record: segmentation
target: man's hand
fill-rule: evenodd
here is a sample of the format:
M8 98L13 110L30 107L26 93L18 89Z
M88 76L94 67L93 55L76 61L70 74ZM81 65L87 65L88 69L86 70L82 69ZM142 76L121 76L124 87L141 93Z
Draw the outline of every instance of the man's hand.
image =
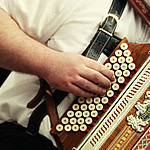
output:
M61 90L67 91L76 95L81 96L87 97L91 97L93 93L97 93L98 94L103 95L106 93L106 89L108 89L111 85L111 81L115 79L113 72L108 69L103 65L98 62L93 60L77 54L71 53L56 52L53 56L53 58L49 59L50 55L47 51L46 58L46 65L50 67L45 67L48 68L45 75L45 78L49 84L58 89ZM48 65L51 64L51 66Z

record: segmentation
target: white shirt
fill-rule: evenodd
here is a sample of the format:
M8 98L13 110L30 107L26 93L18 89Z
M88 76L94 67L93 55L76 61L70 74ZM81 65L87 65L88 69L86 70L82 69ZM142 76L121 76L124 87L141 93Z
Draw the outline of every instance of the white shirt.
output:
M50 0L25 0L21 1L9 0L0 0L0 7L6 11L18 23L22 30L34 38L44 43L47 43L48 46L56 50L60 51L77 53L81 54L89 44L97 29L102 19L107 13L111 5L112 0L95 0L93 3L93 0ZM27 127L29 117L34 109L30 109L26 108L27 103L35 96L39 88L39 82L38 77L32 75L24 74L16 72L12 72L6 81L3 85L0 90L0 123L7 121L16 121L23 126ZM146 24L142 22L141 18L136 14L128 3L122 15L116 30L115 34L121 38L126 37L130 42L141 43L150 43L150 28ZM42 122L40 128L40 133L50 139L55 143L53 137L49 133L51 127L48 115L46 116ZM59 116L61 116L74 99L76 97L70 93L58 107ZM103 53L99 60L102 64L107 58Z

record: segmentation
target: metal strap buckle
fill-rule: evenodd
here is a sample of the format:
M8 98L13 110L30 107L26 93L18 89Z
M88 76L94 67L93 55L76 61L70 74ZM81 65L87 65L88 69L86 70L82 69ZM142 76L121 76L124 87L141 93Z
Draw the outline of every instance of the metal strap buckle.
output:
M110 14L105 15L100 24L99 30L102 31L110 36L113 36L112 33L109 32L101 28L102 26L105 22L108 17L113 17L116 21L118 25L119 19L119 17L113 14L109 13Z

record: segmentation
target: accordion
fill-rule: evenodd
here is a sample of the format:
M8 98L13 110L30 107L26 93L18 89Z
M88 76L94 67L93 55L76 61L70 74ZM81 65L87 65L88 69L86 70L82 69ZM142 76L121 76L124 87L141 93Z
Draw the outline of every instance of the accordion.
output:
M112 82L111 88L107 90L107 94L102 97L96 94L92 98L77 97L58 121L56 125L51 129L51 134L58 137L61 142L63 150L114 150L131 149L135 150L147 148L150 141L150 128L149 124L150 116L150 44L136 44L130 43L125 37L109 57L104 64L104 65L115 72L116 80Z

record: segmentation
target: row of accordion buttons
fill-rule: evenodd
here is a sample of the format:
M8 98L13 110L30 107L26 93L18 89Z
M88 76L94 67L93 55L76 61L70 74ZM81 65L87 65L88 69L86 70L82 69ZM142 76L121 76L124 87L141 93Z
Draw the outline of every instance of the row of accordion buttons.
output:
M114 92L120 89L120 84L122 84L125 82L125 78L129 77L130 75L130 71L135 70L136 68L136 66L133 61L133 58L132 58L130 49L128 49L128 45L126 43L122 43L120 47L120 49L115 51L115 56L111 56L109 61L111 62L105 64L106 67L115 72L116 80L112 82L111 88L107 90L107 92L105 96L103 97L96 95L92 97L94 98L89 98L79 97L77 103L72 105L71 109L67 111L66 116L61 119L61 123L60 123L56 126L56 130L60 132L64 130L67 132L72 131L76 132L80 130L80 131L84 131L83 132L87 130L89 125L90 125L93 123L93 119L98 117L99 116L99 112L103 110L105 104L109 103L109 98L111 98L114 96Z

